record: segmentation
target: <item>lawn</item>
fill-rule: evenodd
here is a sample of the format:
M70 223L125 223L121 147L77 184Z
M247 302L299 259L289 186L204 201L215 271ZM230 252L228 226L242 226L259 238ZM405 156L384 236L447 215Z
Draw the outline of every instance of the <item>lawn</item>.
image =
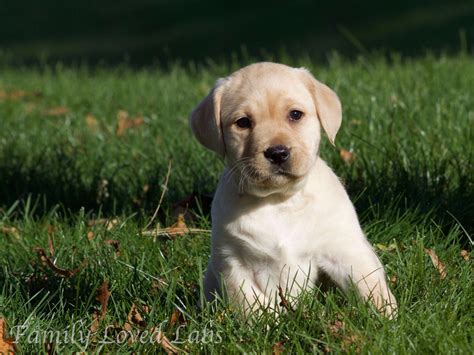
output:
M349 62L333 54L324 66L312 62L309 57L279 59L289 64L308 67L318 78L336 90L344 106L343 123L334 148L324 141L321 153L345 183L360 216L362 226L385 266L400 307L398 319L390 321L381 317L371 307L358 301L353 294L343 295L338 291L309 290L295 307L277 319L267 313L249 323L237 317L231 306L220 303L200 310L201 280L209 255L209 201L224 164L194 140L188 127L188 113L213 85L214 80L238 68L240 64L174 65L165 70L160 68L132 69L125 65L113 68L77 66L0 67L0 313L20 352L130 352L183 351L190 352L269 352L471 353L474 344L474 271L470 257L474 227L474 57L461 53L452 57L427 55L416 59L364 57ZM439 257L437 268L428 254ZM159 204L156 219L151 217Z

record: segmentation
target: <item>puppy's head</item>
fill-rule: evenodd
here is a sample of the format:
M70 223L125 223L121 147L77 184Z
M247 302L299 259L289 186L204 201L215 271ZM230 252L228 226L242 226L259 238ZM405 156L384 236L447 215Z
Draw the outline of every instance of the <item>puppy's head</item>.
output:
M258 63L246 67L223 79L219 80L206 98L195 108L190 119L192 129L199 142L225 159L231 175L235 177L242 192L262 196L274 193L291 191L304 179L316 160L320 139L320 127L322 126L332 144L341 123L341 104L336 94L325 85L316 80L306 69L298 69L275 63Z

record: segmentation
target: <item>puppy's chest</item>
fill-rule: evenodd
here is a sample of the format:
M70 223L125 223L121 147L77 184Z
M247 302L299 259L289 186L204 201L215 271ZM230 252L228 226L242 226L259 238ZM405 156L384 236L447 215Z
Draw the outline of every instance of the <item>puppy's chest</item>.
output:
M279 260L284 263L292 263L311 257L317 242L314 237L314 220L308 210L309 206L294 206L290 204L285 204L280 206L270 205L257 208L244 213L233 221L229 221L226 227L227 232L231 234L240 248L248 249L248 252L258 258Z

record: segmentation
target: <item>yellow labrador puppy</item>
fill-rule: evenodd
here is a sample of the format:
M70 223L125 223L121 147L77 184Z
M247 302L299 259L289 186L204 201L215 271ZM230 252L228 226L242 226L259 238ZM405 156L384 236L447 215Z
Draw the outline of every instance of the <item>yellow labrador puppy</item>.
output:
M195 108L190 119L192 129L199 142L225 159L227 167L219 182L212 206L212 249L204 283L206 299L210 300L225 287L228 296L247 313L261 306L272 307L275 303L279 287L293 297L306 287L314 285L323 273L345 291L353 284L362 298L371 300L377 308L389 316L395 315L396 302L387 285L383 266L363 234L354 208L343 186L335 174L318 155L322 127L332 143L341 124L341 104L336 94L328 87L315 79L306 69L289 67L281 64L264 62L250 65L217 82L207 97Z

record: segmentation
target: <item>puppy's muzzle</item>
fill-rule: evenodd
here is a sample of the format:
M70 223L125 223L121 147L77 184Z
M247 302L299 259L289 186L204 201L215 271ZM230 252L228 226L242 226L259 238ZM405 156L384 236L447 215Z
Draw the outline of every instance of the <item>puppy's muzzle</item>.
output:
M264 151L264 154L265 158L273 164L277 165L281 165L282 164L289 159L290 155L290 151L288 147L281 145L277 145L270 147Z

